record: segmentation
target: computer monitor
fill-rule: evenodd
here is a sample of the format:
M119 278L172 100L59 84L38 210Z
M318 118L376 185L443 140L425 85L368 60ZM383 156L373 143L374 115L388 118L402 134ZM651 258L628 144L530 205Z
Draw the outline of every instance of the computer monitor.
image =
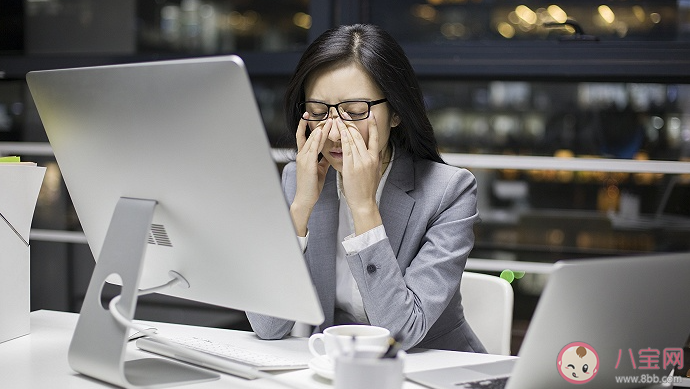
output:
M33 72L26 79L90 248L97 262L70 349L70 363L76 371L122 386L133 386L138 373L119 366L114 373L110 364L122 365L125 332L99 304L104 281L118 279L122 281L120 312L133 318L138 290L164 284L170 279L169 271L178 272L189 284L188 289L173 287L159 293L221 306L314 324L323 322L323 313L301 251L280 184L279 175L244 64L236 55ZM109 337L117 338L110 347L103 341ZM150 365L139 370L156 371Z

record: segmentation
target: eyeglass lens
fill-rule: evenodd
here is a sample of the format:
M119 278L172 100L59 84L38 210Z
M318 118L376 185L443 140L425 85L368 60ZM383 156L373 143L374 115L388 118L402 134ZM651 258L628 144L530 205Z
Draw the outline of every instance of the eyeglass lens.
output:
M341 119L348 121L354 121L367 119L369 115L370 109L369 103L365 101L352 101L348 102L343 102L336 105L335 106ZM328 116L330 107L324 103L315 102L300 103L300 109L309 113L309 117L308 121L320 121L325 120Z

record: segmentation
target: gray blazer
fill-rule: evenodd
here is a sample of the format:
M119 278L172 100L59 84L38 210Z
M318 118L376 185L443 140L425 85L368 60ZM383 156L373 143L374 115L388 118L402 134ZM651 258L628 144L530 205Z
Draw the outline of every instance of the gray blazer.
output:
M473 175L467 170L416 158L401 150L396 150L396 158L382 193L379 207L387 238L346 259L362 296L364 307L371 324L387 328L394 334L399 334L404 349L415 347L481 352L487 352L464 318L459 287L462 273L474 241L473 226L478 219L476 204L476 181ZM314 331L319 332L332 325L343 324L335 310L336 282L335 263L339 200L337 195L335 170L331 168L326 177L323 191L313 210L308 224L309 236L305 257L325 315L325 321ZM280 339L291 331L293 322L247 312L247 316L256 334L263 339ZM283 186L288 202L292 203L296 189L296 165L290 162L283 171Z

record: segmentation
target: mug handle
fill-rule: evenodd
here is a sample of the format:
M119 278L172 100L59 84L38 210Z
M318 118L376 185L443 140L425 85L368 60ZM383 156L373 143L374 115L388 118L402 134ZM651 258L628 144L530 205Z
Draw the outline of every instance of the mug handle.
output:
M322 333L318 333L310 336L308 342L308 346L310 351L314 356L319 357L326 355L327 354L322 354L318 352L314 346L315 342L319 339L323 345L324 343L324 349L325 347L325 343L323 339L324 335Z

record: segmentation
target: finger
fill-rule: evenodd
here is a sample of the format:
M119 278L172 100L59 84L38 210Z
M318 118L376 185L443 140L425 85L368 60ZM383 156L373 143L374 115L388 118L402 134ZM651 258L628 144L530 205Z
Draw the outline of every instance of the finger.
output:
M301 150L298 151L297 156L305 156L312 155L308 160L315 160L316 157L314 155L318 155L318 146L320 142L322 130L318 128L314 129L303 145Z
M366 156L367 149L362 136L361 135L358 128L351 122L344 122L341 120L339 124L341 124L342 129L347 132L348 137L348 141L350 145L355 162L360 160Z
M333 120L329 117L325 122L322 128L323 133L319 145L318 152L322 152L326 141L331 130L333 125Z
M310 153L318 154L320 152L319 149L319 145L321 144L321 140L323 137L323 133L322 129L317 127L312 133L309 138L308 140L309 144L308 149Z
M346 126L340 120L336 119L335 122L336 127L340 134L342 152L343 156L343 168L353 165L353 146L352 142L351 137L348 132Z
M342 113L341 111L341 118L340 118L344 125L351 129L352 130L359 132L359 131L354 121L352 121L351 117L348 113L343 111ZM341 119L346 119L344 120Z
M351 154L359 152L355 143L354 133L358 133L356 130L352 131L350 127L342 120L340 118L336 118L334 121L341 135L341 143L344 144L346 143L350 150ZM343 139L343 134L346 136Z
M308 118L308 114L309 113L305 112L299 122L296 132L296 136L297 148L298 152L304 147L306 140L306 129L308 121L306 119Z
M373 153L378 154L379 148L379 136L377 124L375 116L373 112L371 112L368 121L368 132L369 136L368 143L368 149Z
M325 171L330 165L330 163L326 158L322 158L318 163L319 167Z

